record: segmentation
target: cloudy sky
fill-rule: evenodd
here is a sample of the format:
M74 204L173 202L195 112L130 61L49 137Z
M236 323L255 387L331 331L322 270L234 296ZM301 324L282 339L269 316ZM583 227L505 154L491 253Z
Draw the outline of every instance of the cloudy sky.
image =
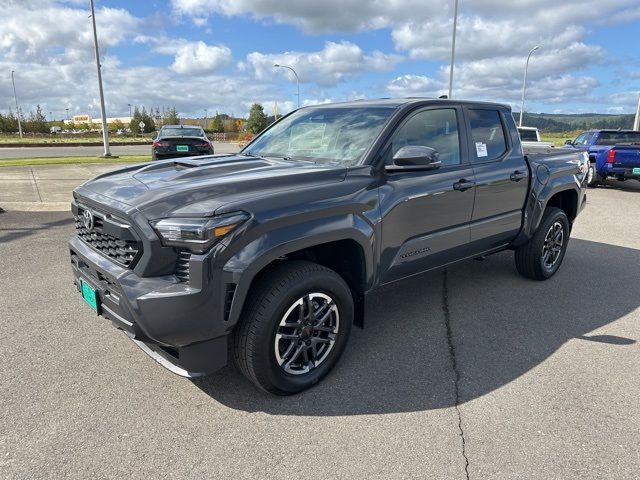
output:
M447 91L454 0L95 0L108 116L128 115L128 104L148 106L174 105L182 115L204 116L204 109L244 115L252 102L262 102L270 113L275 100L283 112L295 106L295 82L287 70L272 68L275 62L294 66L300 76L302 104L370 97L439 96ZM453 97L512 103L518 110L525 56L534 45L542 45L530 62L526 110L541 112L580 112L633 113L640 90L640 8L639 0L460 0ZM13 104L10 71L14 69L19 100L25 111L39 103L56 118L63 118L67 107L71 113L99 116L95 66L87 0L2 0L3 19L0 23L0 111L6 112Z

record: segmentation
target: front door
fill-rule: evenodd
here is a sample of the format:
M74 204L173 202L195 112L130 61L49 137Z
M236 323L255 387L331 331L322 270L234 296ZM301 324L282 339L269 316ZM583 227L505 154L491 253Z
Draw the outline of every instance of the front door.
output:
M386 149L385 163L391 163L393 155L403 146L418 145L434 148L439 154L441 166L435 170L387 173L379 189L382 221L380 279L383 284L446 264L460 257L468 247L470 236L469 229L475 194L473 169L468 161L468 149L461 126L462 110L455 107L445 108L441 107L423 109L410 114L394 133Z

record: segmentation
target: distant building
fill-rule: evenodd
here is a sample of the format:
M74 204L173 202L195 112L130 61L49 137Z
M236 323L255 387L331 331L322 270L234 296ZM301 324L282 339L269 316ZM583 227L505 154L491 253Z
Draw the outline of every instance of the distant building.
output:
M94 119L89 115L74 115L72 119L63 121L65 124L74 123L80 124L85 123L94 125L99 126L101 125L101 119ZM110 124L116 121L119 121L125 125L128 125L131 121L133 117L107 117L107 124Z

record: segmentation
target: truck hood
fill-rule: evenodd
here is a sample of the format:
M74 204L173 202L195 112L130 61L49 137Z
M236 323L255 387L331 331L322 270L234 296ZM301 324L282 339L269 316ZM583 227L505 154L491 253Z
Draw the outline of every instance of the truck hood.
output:
M270 158L252 157L241 155L215 155L162 161L149 164L140 164L106 173L84 183L77 191L81 195L86 190L140 210L150 219L171 216L211 215L224 212L224 205L231 202L237 203L239 199L254 199L261 196L267 197L272 191L297 190L326 183L343 182L347 168Z

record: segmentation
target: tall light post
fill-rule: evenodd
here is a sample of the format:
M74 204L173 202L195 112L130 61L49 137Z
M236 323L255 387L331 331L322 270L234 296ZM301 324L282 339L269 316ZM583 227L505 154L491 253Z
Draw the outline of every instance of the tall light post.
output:
M639 95L638 101L635 118L634 119L633 130L637 131L640 130L640 97Z
M23 138L23 134L21 126L20 111L18 103L15 85L14 76L14 70L12 70L11 73L12 82L14 94L15 103L16 107L16 112L18 123L19 130L19 134L21 139Z
M453 31L452 36L452 45L451 56L450 69L449 82L448 99L452 98L453 73L454 72L455 54L456 35L457 25L458 3L458 0L455 0L454 3Z
M204 110L205 117L204 115L204 129L206 130L207 128L208 112L206 108Z
M132 106L129 102L128 104L130 115L130 120L132 117Z
M53 122L52 114L51 110L49 113L50 117L50 122Z
M299 78L296 72L292 67L285 65L281 65L275 62L274 67L279 68L286 68L292 71L296 79L297 87L297 108L300 108L300 93Z
M92 24L93 28L94 46L96 61L100 100L102 124L103 133L104 155L106 157L111 157L109 146L108 127L106 118L105 105L102 81L100 60L99 55L99 50L97 33L95 15L94 0L90 0Z
M527 57L526 63L525 65L523 85L522 94L520 114L519 121L519 127L522 127L524 107L526 87L527 75L528 67L530 58L534 51L538 50L541 46L537 45L532 48Z
M66 110L66 119L68 123L69 120L69 108L64 109Z

